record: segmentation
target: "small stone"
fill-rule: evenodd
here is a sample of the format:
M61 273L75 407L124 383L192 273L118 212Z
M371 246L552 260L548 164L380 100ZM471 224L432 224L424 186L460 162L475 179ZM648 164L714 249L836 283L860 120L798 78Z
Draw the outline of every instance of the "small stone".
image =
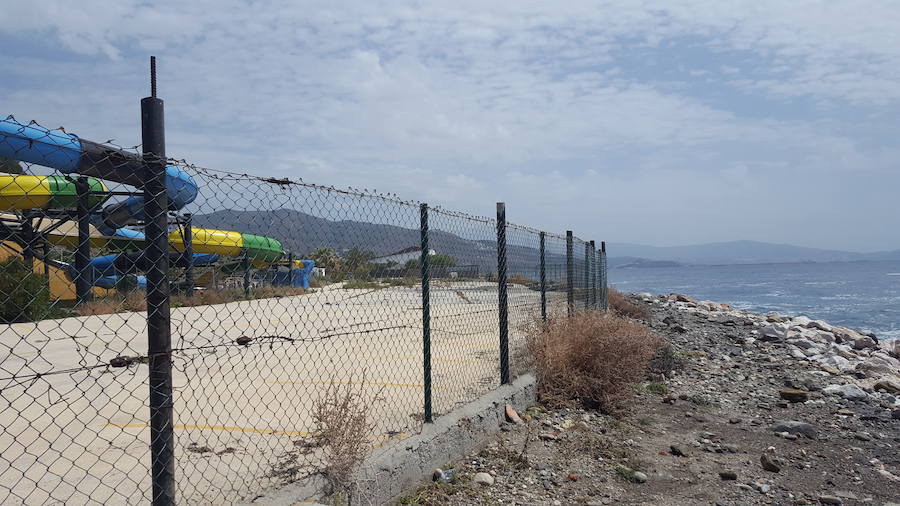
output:
M809 398L809 393L805 391L796 389L780 389L779 392L779 396L783 399L788 401L794 403L806 402Z
M639 483L644 483L646 482L648 478L646 474L642 472L638 471L637 471L632 474L634 475L633 476L634 482Z
M742 420L739 418L729 418L728 422L731 424L737 424L741 423Z
M854 434L855 439L862 441L871 441L872 437L867 433L863 432L859 432Z
M812 425L808 423L799 421L787 421L781 420L775 422L770 426L770 430L777 432L788 432L794 434L799 434L814 440L817 434L816 428Z
M836 505L842 505L843 503L842 499L838 497L829 495L821 495L817 498L821 504Z
M479 472L474 475L472 481L477 484L484 486L489 486L493 485L495 480L494 477L487 473L483 472Z
M549 433L545 432L539 434L539 439L546 441L555 441L559 439L559 438L558 434L554 433Z
M505 409L505 416L507 421L514 424L520 424L524 423L523 421L517 412L510 404L506 404Z
M843 408L839 409L834 413L841 415L848 416L852 416L854 415L854 411L849 409Z
M687 457L687 452L683 447L676 445L671 445L670 447L670 451L671 455L676 456L683 457Z
M736 480L737 478L737 474L735 471L727 470L723 470L718 473L721 479L726 481L731 480Z
M770 455L767 451L761 455L760 460L762 466L764 470L777 473L780 472L782 465L780 461L774 455Z
M579 480L580 479L580 475L576 473L570 473L567 475L567 479L574 482Z
M868 394L858 386L846 384L847 385L828 385L823 389L823 393L831 395L836 395L848 400L857 401L862 401L868 399Z
M756 488L759 492L764 494L768 493L771 489L771 486L767 484L763 483L756 483Z

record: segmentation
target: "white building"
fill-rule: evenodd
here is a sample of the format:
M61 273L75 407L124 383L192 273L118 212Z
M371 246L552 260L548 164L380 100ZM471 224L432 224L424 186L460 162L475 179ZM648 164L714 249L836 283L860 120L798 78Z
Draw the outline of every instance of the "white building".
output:
M377 264L384 264L393 263L401 265L410 260L415 259L417 260L421 258L421 248L417 247L411 247L383 256L374 258L369 262ZM431 256L436 254L435 250L431 249L428 252Z

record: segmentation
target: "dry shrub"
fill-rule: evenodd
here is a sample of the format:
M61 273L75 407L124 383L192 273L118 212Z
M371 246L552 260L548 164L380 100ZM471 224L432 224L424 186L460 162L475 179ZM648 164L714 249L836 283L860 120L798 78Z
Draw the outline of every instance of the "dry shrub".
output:
M74 312L80 316L85 316L109 314L130 311L146 311L147 307L146 302L146 293L142 291L132 291L124 294L120 293L96 298L92 300L81 304L74 308Z
M627 400L633 393L633 386L646 377L649 362L662 344L661 340L640 323L608 312L593 311L566 318L553 319L538 325L529 332L527 344L537 376L538 394L542 402L555 407L569 407L577 401L587 408L597 408L612 414L620 414Z
M325 476L335 493L347 487L357 468L363 461L371 446L370 439L375 427L369 418L369 411L375 399L380 395L380 391L366 396L364 380L357 385L334 382L328 385L324 393L315 401L312 412L312 417L315 427L314 438L316 446L320 448Z
M640 306L632 302L622 293L614 289L610 288L608 291L608 296L609 308L614 311L618 315L643 321L649 321L650 317L650 312L646 307Z

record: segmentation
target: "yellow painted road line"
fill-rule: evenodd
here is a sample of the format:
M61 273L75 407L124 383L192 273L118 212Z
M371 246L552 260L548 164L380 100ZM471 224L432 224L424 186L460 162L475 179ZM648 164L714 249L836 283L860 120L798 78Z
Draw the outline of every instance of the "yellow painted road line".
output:
M249 427L244 427L217 425L181 425L177 424L173 426L176 429L186 429L215 430L233 432L256 433L261 434L284 435L308 437L312 435L312 433L304 431L280 430L274 429L260 429ZM147 428L148 424L107 424L106 427L133 428Z

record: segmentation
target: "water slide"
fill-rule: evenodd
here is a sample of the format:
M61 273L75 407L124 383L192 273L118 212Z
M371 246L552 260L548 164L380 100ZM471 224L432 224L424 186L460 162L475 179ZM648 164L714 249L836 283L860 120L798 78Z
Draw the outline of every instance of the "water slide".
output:
M142 165L139 157L89 141L83 140L74 134L50 130L33 124L25 125L9 118L0 121L0 156L15 160L45 166L67 174L75 173L87 176L92 193L88 200L92 206L99 207L109 199L104 179L137 187L141 186ZM281 261L286 254L280 242L269 237L223 230L192 228L193 265L208 265L217 261L220 256L235 257L246 255L256 267L263 267ZM78 198L74 181L65 176L0 175L0 210L51 209L71 209L76 207ZM91 216L92 226L108 241L144 242L144 232L125 228L128 224L144 220L144 198L139 194L103 207L102 211ZM141 264L141 254L137 252L96 257L91 260L92 284L106 288L113 287L118 279L118 272L145 270ZM175 166L167 166L165 182L170 211L176 211L195 200L198 194L197 184L189 174ZM181 228L169 234L170 248L177 253L183 252L184 244ZM309 272L315 264L307 260L299 275L300 286L308 287ZM74 267L66 265L70 277L75 277ZM61 234L51 235L51 241L55 237L62 242ZM139 284L145 283L144 277L139 277Z

